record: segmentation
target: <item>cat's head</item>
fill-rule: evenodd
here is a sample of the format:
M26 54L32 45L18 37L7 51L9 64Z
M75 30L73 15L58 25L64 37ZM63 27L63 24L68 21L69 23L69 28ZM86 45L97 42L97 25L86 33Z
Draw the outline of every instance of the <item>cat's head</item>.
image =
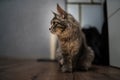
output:
M56 35L61 35L67 33L69 34L69 32L72 27L73 24L74 26L74 23L78 23L77 22L72 15L63 10L57 3L57 13L53 12L54 16L52 20L51 21L51 27L49 28L50 32Z

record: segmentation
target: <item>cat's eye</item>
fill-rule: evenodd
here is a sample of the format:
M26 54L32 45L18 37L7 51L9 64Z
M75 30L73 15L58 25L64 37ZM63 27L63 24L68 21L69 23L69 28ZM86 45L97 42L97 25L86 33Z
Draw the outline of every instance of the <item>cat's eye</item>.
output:
M56 22L53 22L54 25Z

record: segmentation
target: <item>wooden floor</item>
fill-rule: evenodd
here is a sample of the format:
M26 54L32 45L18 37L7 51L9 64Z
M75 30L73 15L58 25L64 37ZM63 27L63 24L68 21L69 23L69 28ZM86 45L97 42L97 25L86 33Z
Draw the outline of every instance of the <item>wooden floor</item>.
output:
M94 65L89 71L85 72L81 71L77 71L72 73L63 73L58 70L58 67L56 63L54 62L49 62L39 61L39 62L32 60L15 60L10 59L4 60L5 59L0 59L0 80L120 80L120 69L110 67L100 66L96 66Z

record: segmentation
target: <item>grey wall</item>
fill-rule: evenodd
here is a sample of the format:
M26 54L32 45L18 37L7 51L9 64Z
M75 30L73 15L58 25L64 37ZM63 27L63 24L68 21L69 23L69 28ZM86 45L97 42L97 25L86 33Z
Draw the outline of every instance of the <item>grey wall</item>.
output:
M102 5L95 4L97 5L93 4L90 5L91 2L88 3L90 4L82 4L84 3L78 4L80 3L76 4L69 4L68 2L67 8L68 12L72 14L76 19L77 20L80 22L81 27L83 27L87 28L91 26L93 26L97 28L100 33L101 33L101 31L103 24L104 19L103 14L103 5L101 4ZM76 1L72 0L68 0L71 2L72 1L73 2L77 1L81 2L81 1L85 3L83 0L74 0ZM100 3L101 3L103 2L99 2L100 0L97 1Z
M109 33L109 48L110 52L109 50L110 54L110 65L120 67L120 0L107 0L108 14L108 21L109 25L108 23Z
M48 29L50 26L50 19L51 19L53 15L52 16L51 10L55 10L56 4L57 3L58 3L62 6L66 5L65 4L64 0L0 0L0 56L4 56L22 58L34 58L32 59L41 58L50 58L50 33Z
M101 33L101 31L103 24L104 19L103 14L103 5L82 5L81 8L81 21L82 19L81 24L82 26L87 28L89 26L93 26L97 28L100 33Z

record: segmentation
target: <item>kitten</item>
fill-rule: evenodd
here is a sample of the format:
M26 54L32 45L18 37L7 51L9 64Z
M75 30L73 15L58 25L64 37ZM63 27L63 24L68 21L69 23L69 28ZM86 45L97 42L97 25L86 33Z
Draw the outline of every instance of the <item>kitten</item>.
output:
M73 72L71 71L81 68L79 69L88 70L91 66L92 62L94 58L94 53L92 49L86 44L86 40L84 35L80 27L78 22L77 22L73 16L65 11L57 4L57 10L58 14L57 14L53 12L54 16L54 17L51 21L51 28L49 28L49 29L51 33L56 35L58 37L59 43L59 47L57 51L56 52L56 59L59 61L57 62L61 65L60 69L61 67L62 72Z

